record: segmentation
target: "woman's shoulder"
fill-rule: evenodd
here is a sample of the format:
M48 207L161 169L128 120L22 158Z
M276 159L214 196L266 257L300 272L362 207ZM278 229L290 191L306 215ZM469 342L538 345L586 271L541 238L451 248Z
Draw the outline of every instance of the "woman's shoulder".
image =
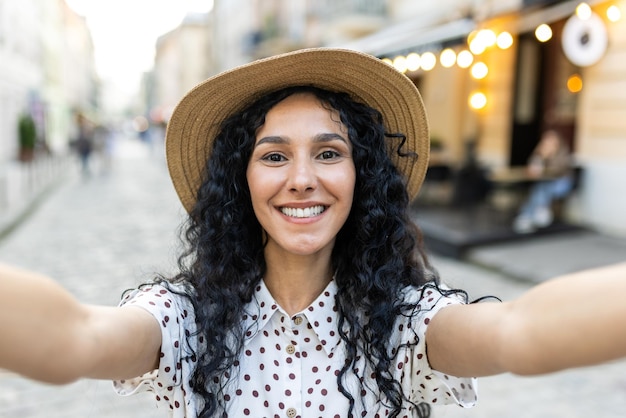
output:
M468 296L465 291L458 289L454 289L447 285L439 282L431 281L421 285L413 285L405 287L401 292L402 302L416 305L419 310L430 310L436 307L440 308L446 306L453 304L468 303Z
M156 282L142 285L125 293L118 306L136 306L144 308L156 317L161 319L174 318L186 320L193 318L194 309L191 299L193 293L190 289L190 287L183 284L166 282Z

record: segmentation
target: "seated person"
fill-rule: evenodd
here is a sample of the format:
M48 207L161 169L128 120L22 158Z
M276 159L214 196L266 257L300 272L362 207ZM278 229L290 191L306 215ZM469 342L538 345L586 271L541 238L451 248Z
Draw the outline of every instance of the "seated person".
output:
M518 215L514 221L513 228L517 233L530 233L540 228L549 226L553 222L552 203L555 199L563 198L573 189L573 177L571 152L559 134L553 130L548 130L543 135L529 159L527 169L530 176L541 180L534 183L530 190L529 196L521 208Z

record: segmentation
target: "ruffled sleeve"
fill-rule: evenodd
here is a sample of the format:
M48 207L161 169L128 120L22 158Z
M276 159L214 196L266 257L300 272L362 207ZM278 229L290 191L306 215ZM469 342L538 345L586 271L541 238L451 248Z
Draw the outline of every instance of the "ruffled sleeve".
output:
M152 314L161 326L162 338L159 368L136 378L117 381L113 381L114 389L118 394L125 396L145 391L154 391L158 408L170 410L170 417L181 418L195 416L196 406L189 384L189 379L194 368L196 360L195 352L197 347L195 332L195 322L192 306L186 298L174 293L160 285L152 285L137 289L127 294L121 302L119 306L138 306Z

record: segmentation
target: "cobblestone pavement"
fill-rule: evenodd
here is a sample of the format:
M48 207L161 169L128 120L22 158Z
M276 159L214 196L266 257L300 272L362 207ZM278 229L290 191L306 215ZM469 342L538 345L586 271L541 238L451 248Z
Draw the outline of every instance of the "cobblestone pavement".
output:
M160 149L151 151L136 142L127 141L121 143L110 171L104 174L98 170L89 178L73 177L57 189L32 216L0 244L0 260L42 272L56 279L83 301L111 305L116 304L123 290L150 279L154 273L171 271L175 263L177 235L182 212L170 183ZM468 410L452 406L435 408L435 418L494 417L521 417L616 418L626 416L626 361L611 364L564 372L542 377L523 378L506 375L480 379L479 406ZM164 417L164 413L156 409L151 394L141 394L125 398L115 395L108 381L84 380L65 386L53 386L34 382L0 370L0 418L150 418ZM473 297L492 294L508 299L526 290L530 285L472 265L435 256L434 261L443 277L453 285L466 288Z

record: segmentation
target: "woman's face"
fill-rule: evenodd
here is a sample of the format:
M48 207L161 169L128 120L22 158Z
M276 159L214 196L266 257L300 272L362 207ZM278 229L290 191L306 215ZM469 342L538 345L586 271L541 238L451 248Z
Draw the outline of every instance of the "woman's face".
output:
M316 97L308 93L299 93L288 97L272 108L268 113L264 124L257 132L254 149L247 168L247 178L254 212L268 238L266 250L301 255L315 255L325 251L332 251L336 235L346 221L351 209L354 191L356 173L352 157L352 148L345 126L340 122L338 114L323 107Z

